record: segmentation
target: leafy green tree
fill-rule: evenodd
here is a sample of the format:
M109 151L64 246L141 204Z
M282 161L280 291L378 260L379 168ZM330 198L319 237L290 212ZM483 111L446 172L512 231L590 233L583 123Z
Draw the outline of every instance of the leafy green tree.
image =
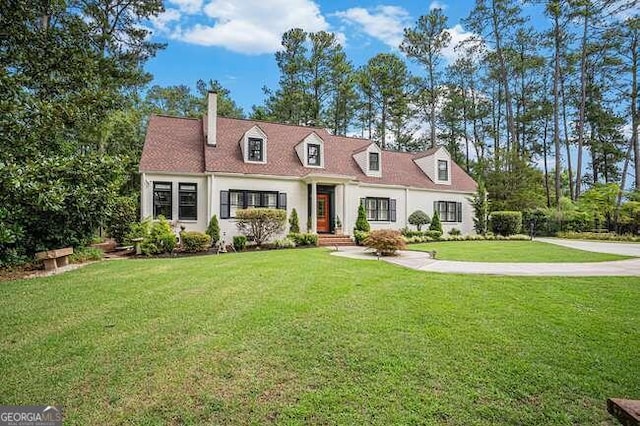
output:
M477 190L473 197L470 201L474 210L474 228L476 232L481 235L486 235L487 231L487 221L489 208L487 198L487 192L483 183L481 181L478 185Z
M442 58L442 50L448 46L451 40L451 36L447 30L447 18L440 8L434 8L426 15L420 16L414 28L405 28L404 37L400 48L409 58L414 60L424 67L426 74L425 83L423 89L426 95L421 98L427 101L425 106L430 129L430 147L436 146L436 130L438 103L440 91L440 70L438 66Z
M373 121L376 130L375 139L382 149L387 149L387 132L393 123L396 130L396 137L408 120L406 113L410 97L410 84L412 79L406 65L396 54L377 54L367 62L365 69L362 73L361 82L366 88L371 97L372 106L375 110Z
M217 115L223 117L240 118L244 118L245 115L241 107L240 108L232 98L230 90L226 89L218 80L209 80L206 82L201 79L196 82L196 88L198 93L199 115L206 113L208 106L208 93L211 91L217 93Z
M132 223L136 222L138 218L138 202L129 196L122 196L114 200L114 204L107 215L106 226L107 232L109 236L115 239L117 243L124 244L126 237L130 231Z
M25 232L15 240L15 249L29 256L37 250L84 244L105 221L119 195L132 187L126 185L132 165L137 159L125 144L116 143L124 131L116 130L115 122L128 122L116 112L128 110L134 103L132 93L151 79L143 64L162 46L149 41L149 32L140 24L163 11L161 0L88 0L81 2L5 2L0 5L0 25L3 35L0 39L0 127L0 204L10 209L12 223ZM136 140L139 129L135 124L136 130L124 140Z

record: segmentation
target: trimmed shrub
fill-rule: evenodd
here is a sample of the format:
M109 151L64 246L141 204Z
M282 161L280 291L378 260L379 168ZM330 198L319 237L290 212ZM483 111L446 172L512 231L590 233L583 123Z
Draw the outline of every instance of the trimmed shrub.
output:
M459 236L461 235L461 231L460 230L456 228L453 228L447 233L451 236Z
M424 232L424 235L434 240L438 240L443 235L442 230L429 230Z
M300 233L299 218L297 212L295 208L293 208L289 219L289 232L292 233Z
M495 234L506 236L517 234L522 230L522 213L518 211L495 211L490 214L490 219L491 231Z
M370 232L358 230L354 230L354 238L356 245L363 245L364 240L366 239Z
M358 208L358 214L354 230L354 235L356 231L370 232L370 225L366 217L366 211L364 205L361 204Z
M235 250L239 252L244 250L246 246L247 242L247 237L243 235L239 235L241 236L234 236L233 239L233 246Z
M416 231L408 229L410 228L404 227L406 228L402 228L401 231L402 235L408 238L415 237L421 237L425 235L425 233L421 231Z
M393 255L399 250L406 248L406 244L401 232L394 230L375 230L370 232L363 242L365 246L376 250L382 256Z
M74 252L69 257L69 262L75 264L80 263L84 263L90 261L96 261L101 260L104 256L104 252L98 248L92 247L80 247L74 248Z
M184 251L189 253L204 252L208 250L211 245L212 240L210 236L204 233L199 232L195 231L185 231L180 233L181 238L182 242L182 247Z
M255 242L258 247L267 242L274 235L282 231L286 222L286 212L281 209L255 208L236 210L237 227L240 232Z
M219 222L217 217L218 216L214 214L210 220L208 227L206 231L206 234L210 237L212 245L218 243L219 240L220 242L220 229Z
M408 223L412 225L416 226L418 232L420 232L423 225L430 224L431 220L425 212L421 210L415 210L408 218Z
M443 231L441 223L438 212L436 211L435 211L431 222L429 228L430 231L439 231L441 236L443 232Z
M289 233L288 238L294 242L296 246L317 246L318 242L318 235L311 233Z
M296 243L292 240L288 238L285 238L277 240L274 243L274 247L277 249L294 248L296 247Z
M632 235L627 234L621 235L613 233L585 232L560 232L556 235L560 238L572 239L591 240L617 241L636 242L640 242L640 237Z
M131 225L137 221L138 213L137 202L130 197L118 197L110 211L106 221L106 230L108 235L116 240L117 244L124 244L127 235L130 231Z

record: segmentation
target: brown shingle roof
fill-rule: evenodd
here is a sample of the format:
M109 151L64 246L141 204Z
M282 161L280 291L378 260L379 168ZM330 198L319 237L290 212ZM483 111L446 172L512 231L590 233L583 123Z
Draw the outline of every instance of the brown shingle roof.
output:
M191 119L156 115L152 115L150 118L139 168L140 172L161 171L166 172L199 173L204 173L202 123L200 119Z
M367 147L372 141L365 139L330 135L325 129L220 117L217 118L217 143L216 147L206 145L203 134L203 125L207 119L185 119L163 116L151 116L140 166L140 172L156 171L201 173L205 171L282 176L302 177L308 174L353 176L360 182L418 187L432 189L474 192L477 184L459 166L452 162L452 185L439 185L430 180L415 163L416 154L386 151L382 152L382 178L369 177L364 174L353 158L353 154ZM240 143L244 133L256 125L267 135L267 164L244 163ZM324 142L324 169L304 167L295 152L294 147L314 131ZM431 155L436 150L429 150Z

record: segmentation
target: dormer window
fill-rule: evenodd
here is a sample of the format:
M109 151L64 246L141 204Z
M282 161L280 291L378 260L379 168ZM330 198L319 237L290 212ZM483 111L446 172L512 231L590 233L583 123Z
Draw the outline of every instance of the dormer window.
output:
M314 132L309 134L295 146L295 151L301 163L304 167L324 169L325 165L325 142Z
M247 156L248 161L262 162L264 158L264 143L263 139L257 138L251 138L251 136L248 140L248 158Z
M307 146L307 158L309 166L321 166L321 150L319 144L313 144L309 143Z
M372 171L379 171L380 169L380 163L379 156L380 154L376 152L370 152L369 155L369 170Z
M438 160L438 180L443 181L447 181L449 180L448 161L444 160Z

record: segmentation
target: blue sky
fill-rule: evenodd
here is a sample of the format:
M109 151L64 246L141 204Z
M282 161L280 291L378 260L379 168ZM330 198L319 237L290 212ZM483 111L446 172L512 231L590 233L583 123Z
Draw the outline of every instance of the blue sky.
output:
M342 41L348 56L357 67L379 52L398 52L397 47L402 38L402 28L413 25L419 16L428 13L430 8L441 7L449 18L449 26L453 41L452 46L445 54L449 59L454 55L453 44L469 36L461 22L473 7L474 1L395 1L391 0L373 1L285 0L165 0L165 13L150 22L153 33L153 40L167 43L167 47L147 64L146 69L154 75L153 83L164 86L182 84L193 86L198 79L216 79L231 92L233 98L248 113L252 104L261 104L263 100L262 87L276 88L279 73L275 64L274 53L279 49L282 32L294 27L300 27L308 31L326 30L336 33Z

